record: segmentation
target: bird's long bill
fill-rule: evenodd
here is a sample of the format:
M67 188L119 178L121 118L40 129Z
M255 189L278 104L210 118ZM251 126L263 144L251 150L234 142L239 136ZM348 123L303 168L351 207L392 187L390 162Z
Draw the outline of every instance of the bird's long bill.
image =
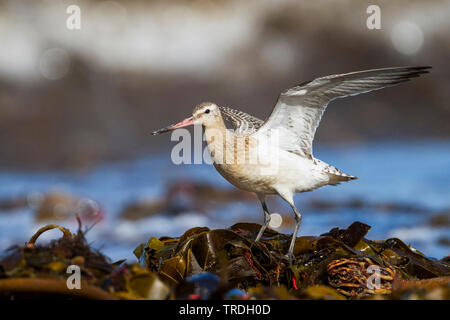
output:
M164 133L180 128L192 125L194 124L194 119L192 115L191 117L187 118L180 122L155 131L151 133L153 134L151 135L156 135Z

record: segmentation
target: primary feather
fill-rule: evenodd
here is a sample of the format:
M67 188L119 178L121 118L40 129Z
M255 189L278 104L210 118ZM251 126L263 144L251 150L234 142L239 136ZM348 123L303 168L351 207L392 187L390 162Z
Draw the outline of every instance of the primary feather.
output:
M324 112L329 102L335 99L377 90L404 82L423 73L427 73L430 67L403 67L376 69L321 77L286 90L282 92L270 116L254 134L270 136L276 129L281 137L280 142L280 148L308 158L313 159L312 146L315 133Z

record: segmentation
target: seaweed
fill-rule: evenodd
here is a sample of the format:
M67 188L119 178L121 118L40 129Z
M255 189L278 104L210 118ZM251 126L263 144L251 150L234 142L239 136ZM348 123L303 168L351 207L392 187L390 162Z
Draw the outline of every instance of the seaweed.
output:
M182 295L175 294L175 297L184 298L193 295L202 298L215 297L221 299L227 298L229 290L238 289L247 293L244 297L269 298L294 298L355 299L381 295L387 296L405 290L434 288L438 286L445 286L447 295L450 281L450 266L447 262L430 259L417 250L395 238L382 241L372 241L364 238L371 227L359 222L355 222L346 229L334 228L327 233L317 237L311 236L297 237L294 252L296 258L291 268L285 255L290 237L270 229L266 230L260 242L253 241L261 225L248 223L238 223L227 229L192 228L178 238L163 237L159 239L151 238L147 244L141 244L135 252L142 265L156 273L169 286ZM210 287L207 296L199 295L197 279L201 275L219 277L214 291Z
M112 262L99 251L90 247L81 226L75 234L58 225L49 225L42 228L23 246L12 247L0 257L0 298L31 299L39 298L84 299L335 299L450 299L450 267L448 259L437 260L429 258L414 248L395 238L379 241L364 238L371 227L357 221L345 229L334 228L321 236L301 236L296 239L294 264L290 267L285 254L291 237L268 228L258 243L254 241L261 225L250 223L238 223L227 229L191 228L179 237L152 237L145 243L138 245L134 251L139 263ZM82 281L81 290L70 290L67 286L67 268L72 265L80 267ZM41 234L55 228L62 231L62 237L44 245L35 244Z
M11 299L47 299L51 298L74 299L100 299L104 300L123 299L165 299L169 290L156 275L138 264L126 264L122 261L112 262L100 252L89 245L80 224L78 232L74 234L67 229L57 225L48 225L38 230L34 236L23 246L15 246L8 249L0 258L0 298ZM35 244L41 234L51 229L59 229L64 233L60 239L52 240L49 244L43 245ZM76 266L80 269L80 289L70 289L67 283L69 266Z

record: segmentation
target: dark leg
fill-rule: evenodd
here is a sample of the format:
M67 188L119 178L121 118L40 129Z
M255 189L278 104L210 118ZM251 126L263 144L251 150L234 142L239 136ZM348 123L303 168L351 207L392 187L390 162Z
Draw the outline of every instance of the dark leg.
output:
M294 210L295 216L296 225L295 226L290 245L288 252L289 265L292 266L293 250L294 250L295 242L299 228L301 223L302 217L300 213L296 208L295 205L291 205L293 210Z
M255 241L259 241L265 230L269 224L271 219L270 214L268 211L265 200L265 196L263 195L258 195L258 197L262 205L262 206L264 213L264 223L259 232L255 240Z
M278 194L287 202L289 203L293 210L295 214L295 220L296 222L293 234L291 240L288 252L288 255L289 265L292 266L293 253L295 244L295 242L299 228L301 223L302 217L300 213L297 209L294 204L293 198L294 194L291 190L286 190L281 188L277 190Z

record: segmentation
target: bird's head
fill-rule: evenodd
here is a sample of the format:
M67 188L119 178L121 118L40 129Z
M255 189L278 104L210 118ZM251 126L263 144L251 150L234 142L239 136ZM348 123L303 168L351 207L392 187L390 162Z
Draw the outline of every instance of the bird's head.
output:
M222 118L220 110L217 104L210 102L203 102L195 107L193 111L192 116L187 118L180 122L161 129L151 133L155 135L163 133L180 128L189 126L195 124L202 125L206 127L211 127L220 122Z
M217 104L210 102L204 102L196 106L197 107L193 111L193 115L194 123L197 124L202 125L206 127L213 127L216 123L220 122L222 118L220 110Z

